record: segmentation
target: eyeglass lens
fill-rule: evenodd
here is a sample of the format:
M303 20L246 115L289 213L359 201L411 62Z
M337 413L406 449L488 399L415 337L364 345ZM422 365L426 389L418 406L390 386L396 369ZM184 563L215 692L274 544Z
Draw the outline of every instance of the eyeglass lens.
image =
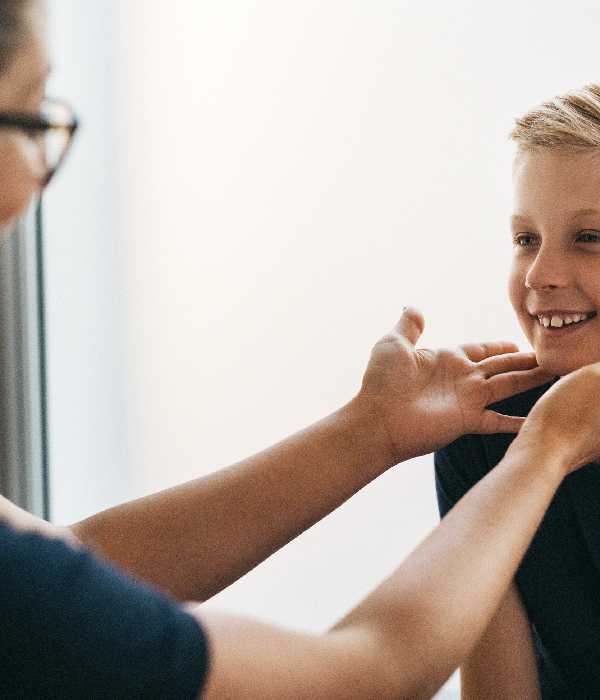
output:
M43 111L43 115L52 126L44 132L44 155L47 172L46 183L50 179L66 154L68 150L74 130L75 119L72 111L67 105L61 102L52 100L48 100L44 105Z

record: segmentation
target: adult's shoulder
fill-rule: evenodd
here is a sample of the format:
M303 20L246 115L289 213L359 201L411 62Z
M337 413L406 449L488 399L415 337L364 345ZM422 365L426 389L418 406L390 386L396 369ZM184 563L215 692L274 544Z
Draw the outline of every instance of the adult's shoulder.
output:
M2 681L1 697L37 698L42 697L130 700L153 697L187 699L197 698L204 681L208 666L208 646L203 629L195 618L161 591L144 584L84 549L71 547L65 541L49 537L38 532L18 530L0 519L0 615L5 633L0 637L0 677Z

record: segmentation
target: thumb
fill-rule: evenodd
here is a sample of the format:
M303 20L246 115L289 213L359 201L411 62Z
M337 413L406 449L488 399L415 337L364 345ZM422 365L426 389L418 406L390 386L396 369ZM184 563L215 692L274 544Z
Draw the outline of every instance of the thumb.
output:
M425 324L423 315L417 308L408 306L404 308L402 315L394 330L408 340L412 345L416 344L424 329Z
M478 434L507 433L518 433L526 418L500 414L488 409L483 412L482 419L479 429L473 431Z

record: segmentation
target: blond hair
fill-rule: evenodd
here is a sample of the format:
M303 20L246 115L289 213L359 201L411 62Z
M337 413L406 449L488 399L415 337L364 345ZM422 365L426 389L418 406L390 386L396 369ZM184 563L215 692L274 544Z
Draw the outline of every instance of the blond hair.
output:
M508 137L516 143L518 152L524 152L557 147L580 149L581 148L600 148L600 85L588 84L580 89L571 91L553 98L530 110L520 118L515 119L515 125Z

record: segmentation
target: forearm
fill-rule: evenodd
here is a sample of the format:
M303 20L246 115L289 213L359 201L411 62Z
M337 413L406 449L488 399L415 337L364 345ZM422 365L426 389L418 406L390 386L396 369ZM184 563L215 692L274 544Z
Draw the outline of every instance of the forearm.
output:
M512 450L503 462L460 501L433 533L386 582L325 635L309 635L279 630L252 620L242 620L204 610L197 611L208 632L212 652L210 678L202 698L213 700L242 696L251 700L295 700L301 698L358 700L365 697L430 699L455 669L468 656L489 623L561 479L553 464L531 463L524 454Z
M528 617L515 582L513 581L498 608L491 622L466 661L461 664L461 700L469 700L541 700L541 694L531 627Z
M465 495L430 536L404 563L395 574L336 626L337 630L362 627L377 638L402 673L401 683L408 697L430 697L467 655L485 630L509 584L562 478L561 466L548 455L538 457L515 445L497 467Z
M174 489L100 513L71 527L74 535L135 574L163 587L181 599L204 600L221 590L348 499L362 487L397 462L432 451L467 432L517 431L523 419L496 414L484 408L505 396L539 385L544 379L531 354L515 353L513 344L493 343L440 351L416 350L414 346L422 330L423 320L418 311L407 309L395 328L375 345L359 393L349 404L327 418L271 448L232 467Z
M386 438L375 416L370 421L355 400L332 415L270 448L231 467L163 492L107 510L72 526L74 534L101 554L137 575L168 590L182 600L205 600L240 577L285 544L333 510L393 464Z

